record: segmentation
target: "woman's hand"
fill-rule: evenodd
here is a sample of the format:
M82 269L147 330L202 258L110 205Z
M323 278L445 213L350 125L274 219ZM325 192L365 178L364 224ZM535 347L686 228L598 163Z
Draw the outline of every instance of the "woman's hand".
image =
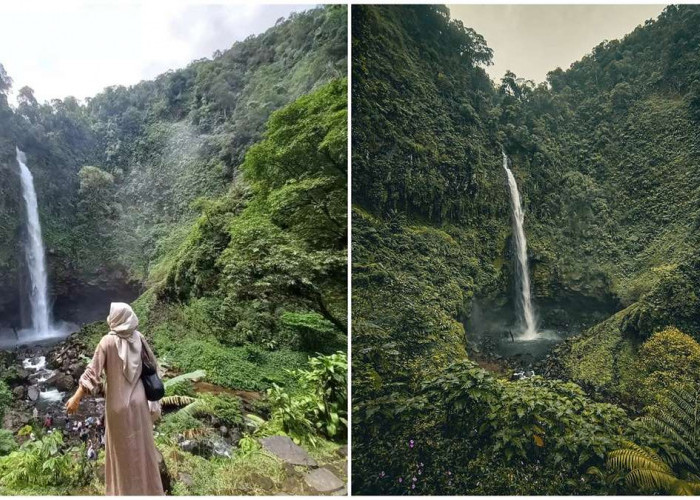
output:
M74 414L78 411L81 399L82 399L83 391L82 386L79 387L74 396L69 399L66 404L65 407L67 414Z

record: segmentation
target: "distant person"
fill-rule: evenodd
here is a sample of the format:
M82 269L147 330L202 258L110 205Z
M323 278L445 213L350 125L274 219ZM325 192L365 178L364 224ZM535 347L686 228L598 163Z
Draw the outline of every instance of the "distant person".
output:
M91 440L88 443L88 448L86 453L88 460L97 460L97 454L93 446L93 444Z
M149 406L140 377L142 369L142 349L153 365L157 367L157 361L144 337L137 331L138 319L129 304L112 302L107 322L111 331L99 341L92 360L81 377L76 394L66 403L66 411L70 414L77 412L81 399L86 392L95 393L100 386L103 371L106 376L105 412L106 442L105 482L107 495L164 495L158 464L157 452L154 441Z
M47 414L44 420L44 426L46 429L50 429L52 427L53 421L52 416L49 414Z

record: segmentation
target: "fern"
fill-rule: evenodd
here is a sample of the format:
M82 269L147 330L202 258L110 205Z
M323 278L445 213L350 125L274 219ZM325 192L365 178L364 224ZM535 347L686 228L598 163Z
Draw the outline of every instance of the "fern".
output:
M625 481L629 486L641 488L646 491L660 491L677 495L692 495L700 493L700 478L698 474L700 459L700 387L693 390L671 392L667 400L656 410L655 414L643 418L652 430L669 439L673 445L675 453L667 457L663 457L649 448L640 446L631 442L624 442L625 447L608 453L607 464L612 470L627 470Z
M170 407L174 406L179 407L185 407L197 401L197 398L192 397L188 396L175 395L173 396L166 396L161 399L161 405L164 407Z

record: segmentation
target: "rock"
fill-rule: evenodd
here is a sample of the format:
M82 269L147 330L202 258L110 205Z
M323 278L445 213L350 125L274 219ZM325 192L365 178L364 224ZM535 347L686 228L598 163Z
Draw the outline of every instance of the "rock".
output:
M169 472L165 461L160 451L156 449L157 457L162 484L164 491L167 495L171 493L171 477Z
M342 489L346 484L326 468L320 468L311 471L304 478L306 484L316 492L323 493L327 493Z
M233 445L237 445L240 440L241 440L242 436L241 432L238 428L233 428L228 431L228 439Z
M28 398L32 401L37 401L39 397L40 393L39 389L35 386L30 386L27 392Z
M348 496L348 493L347 486L345 486L339 490L335 491L331 493L334 496Z
M211 437L207 442L208 447L212 456L230 458L231 454L232 446L227 443L223 438L219 437Z
M188 452L192 453L195 448L197 447L197 443L195 441L191 440L183 440L185 441L181 441L178 445L182 451Z
M260 489L268 491L274 489L274 483L269 477L261 475L257 473L253 473L250 477L251 481L259 487Z
M316 467L317 463L305 450L297 445L287 436L270 436L259 440L264 450L276 456L285 462L294 465L300 465L312 467Z
M25 384L29 381L31 373L26 369L20 366L16 365L7 365L7 367L3 373L3 377L8 384L13 385L18 385Z
M225 436L228 434L228 430L226 426L223 425L219 427L220 434L223 436Z
M69 367L69 371L70 375L74 378L79 378L82 374L84 370L84 368L83 363L79 362L73 362Z
M20 385L20 386L15 387L12 391L13 394L15 398L19 400L24 399L27 394L27 390L25 386Z
M60 391L64 392L72 390L75 386L75 382L72 376L66 373L62 372L57 372L45 381L48 386L53 386Z
M2 428L11 430L15 431L28 424L31 420L31 416L29 413L25 412L12 408L5 411L2 422Z
M346 458L348 455L348 447L347 445L343 445L339 447L336 452L340 457Z
M189 474L185 472L180 472L178 476L178 482L182 483L183 484L189 488L193 486L194 486L194 482L192 476Z

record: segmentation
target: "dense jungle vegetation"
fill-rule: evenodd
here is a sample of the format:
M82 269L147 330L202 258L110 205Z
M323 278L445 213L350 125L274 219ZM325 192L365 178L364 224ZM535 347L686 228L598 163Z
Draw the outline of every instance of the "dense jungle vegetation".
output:
M700 404L700 169L700 43L698 6L672 6L622 39L602 42L569 68L550 71L546 82L538 85L509 73L494 84L483 69L493 56L488 41L439 6L357 6L352 9L353 79L353 488L356 493L417 494L579 494L700 493L700 428L696 417ZM501 147L509 155L524 203L534 299L541 312L541 324L566 336L529 379L515 380L486 354L475 325L486 309L507 317L513 312L514 265L508 192L501 162Z
M170 386L167 414L157 428L157 442L172 476L174 494L233 494L284 491L287 473L283 463L260 450L259 437L283 433L306 448L319 460L332 456L347 439L347 290L347 7L327 6L293 14L265 32L182 68L130 87L113 86L83 103L71 97L39 104L30 87L19 89L15 108L7 103L12 81L0 65L0 172L5 180L0 190L0 326L20 324L18 291L26 275L20 241L23 219L14 145L25 151L38 193L55 317L88 324L73 339L88 358L106 329L104 321L111 300L133 299L142 332L149 338L169 376L190 373ZM39 439L27 441L28 429L16 434L3 430L0 436L0 493L100 493L95 466L84 461L84 452L62 442L61 436L32 429ZM204 440L221 424L239 439L232 459L205 457L179 450L176 436ZM13 404L9 385L16 370L0 363L0 415ZM209 392L200 392L194 382L208 384Z

